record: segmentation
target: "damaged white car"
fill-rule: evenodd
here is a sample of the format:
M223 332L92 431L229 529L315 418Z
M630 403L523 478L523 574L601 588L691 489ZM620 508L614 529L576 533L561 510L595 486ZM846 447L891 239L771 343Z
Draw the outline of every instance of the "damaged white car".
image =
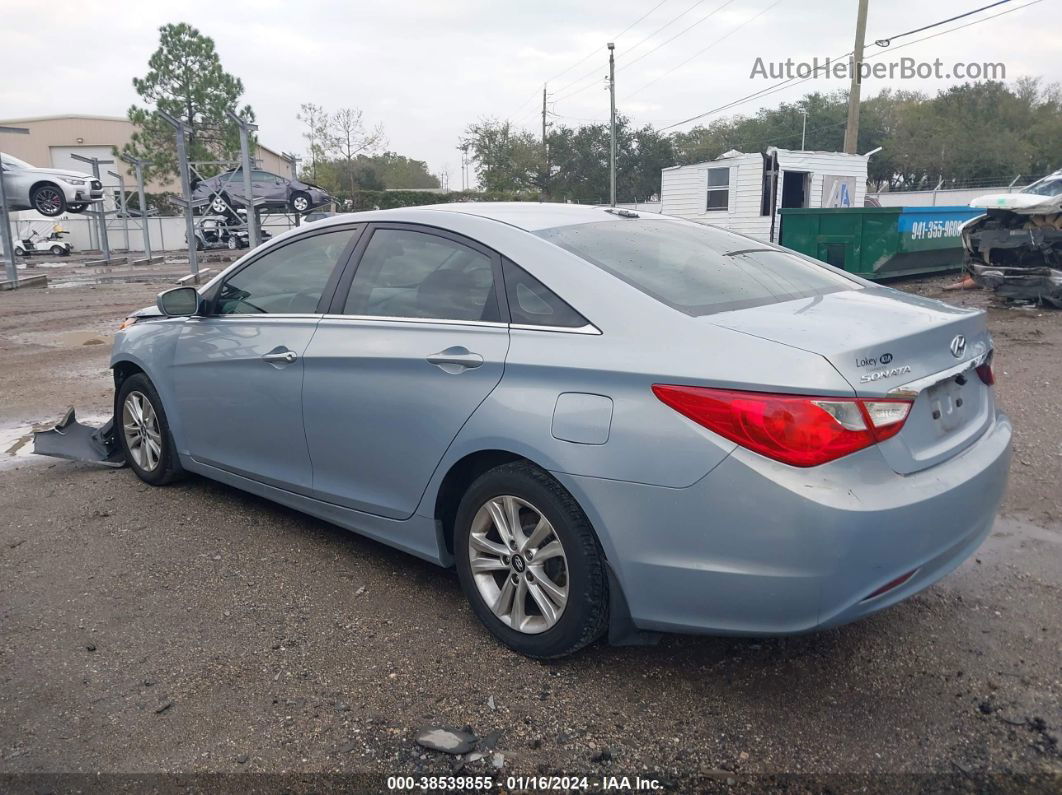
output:
M1058 170L1018 192L986 195L973 200L969 206L986 209L986 213L967 222L960 231L966 253L965 267L978 285L991 289L1004 298L1043 302L1062 308L1062 170Z

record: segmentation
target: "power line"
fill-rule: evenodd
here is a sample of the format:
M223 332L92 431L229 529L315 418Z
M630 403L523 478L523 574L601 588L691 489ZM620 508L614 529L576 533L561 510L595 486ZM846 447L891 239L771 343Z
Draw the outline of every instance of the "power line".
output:
M727 0L719 6L700 19L658 45L652 49L625 63L623 68L628 68L688 32L731 4L736 0Z
M786 88L801 84L817 77L817 72L824 71L826 67L821 67L812 70L811 75L803 78L789 78L766 88L678 122L657 128L657 132L662 132L728 109L755 99L764 97ZM914 45L930 39L949 34L957 31L1031 6L1044 1L1042 0L1033 0L1031 2L943 31L912 41L889 50L890 54L900 49ZM864 58L864 61L879 57L886 53L880 52ZM831 60L838 60L852 54L852 50ZM932 25L922 29L936 26Z
M635 27L670 0L661 0L656 5L629 25L621 32L612 38L612 41L616 41ZM547 83L552 82L588 60L600 51L596 49L561 72L548 79ZM511 114L507 118L515 117L532 101L538 98L537 92L526 100ZM586 75L575 80L557 91L563 91L569 86L581 81ZM595 73L598 67L594 69Z
M725 34L680 63L626 95L624 99L631 97L689 63L758 18L785 0L775 0L772 4L766 7L756 14L738 25Z
M632 46L627 52L631 53L665 29L707 1L705 0L697 0L693 4ZM597 72L600 67L596 67L558 89L556 93L561 94ZM581 92L594 85L593 81L564 96L559 96L558 101L569 97Z
M888 47L893 40L897 39L933 28L974 14L991 8L1011 2L1011 0L998 0L998 1L977 9L972 10L938 22L885 38L875 40L875 44L880 47Z
M617 40L649 16L669 0L662 0L647 12L637 19L621 32L612 38L613 42ZM599 50L595 49L579 60L571 65L561 72L547 79L546 83L555 81L592 57L598 54Z

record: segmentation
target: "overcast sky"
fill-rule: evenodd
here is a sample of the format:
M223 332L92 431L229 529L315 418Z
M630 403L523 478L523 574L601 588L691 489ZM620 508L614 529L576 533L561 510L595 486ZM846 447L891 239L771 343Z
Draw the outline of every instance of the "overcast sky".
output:
M158 42L157 27L168 22L187 21L215 40L224 68L244 80L247 100L258 114L261 141L273 149L302 152L305 148L296 114L301 102L313 102L330 109L351 105L364 110L367 121L383 123L391 150L427 161L434 172L449 171L451 187L460 188L459 136L468 123L482 117L506 117L540 131L542 85L549 80L554 121L571 124L608 118L606 41L616 40L618 106L637 122L664 126L771 86L776 81L749 77L758 56L766 62L839 56L852 48L857 0L669 0L562 2L558 0L396 0L369 2L252 0L93 2L1 0L0 118L66 113L122 115L137 98L130 79L142 74ZM1017 0L943 27L897 40L878 60L942 59L946 72L954 62L1001 62L1009 80L1026 75L1062 80L1062 4L1057 0ZM867 43L983 6L992 0L870 0ZM815 79L735 107L726 113L746 113L803 95L807 90L845 88L844 79ZM866 80L864 97L888 85L934 92L961 80ZM902 44L1010 9L1012 13L899 49Z

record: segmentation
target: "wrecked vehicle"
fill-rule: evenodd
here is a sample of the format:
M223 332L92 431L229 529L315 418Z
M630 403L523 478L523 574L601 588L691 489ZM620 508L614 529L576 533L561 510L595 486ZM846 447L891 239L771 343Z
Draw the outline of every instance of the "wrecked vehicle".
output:
M962 228L961 235L966 255L965 267L978 285L992 290L1004 298L1042 302L1062 309L1062 169L1015 193L985 195L971 202L971 207L986 208L986 214L970 220Z

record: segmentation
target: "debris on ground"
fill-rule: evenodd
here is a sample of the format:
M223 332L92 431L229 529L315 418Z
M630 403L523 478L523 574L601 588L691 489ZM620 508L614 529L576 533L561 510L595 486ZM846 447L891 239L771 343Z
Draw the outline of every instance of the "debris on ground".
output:
M419 731L416 738L416 743L425 748L455 755L459 755L472 752L478 739L472 734L459 730L437 727L428 727Z

